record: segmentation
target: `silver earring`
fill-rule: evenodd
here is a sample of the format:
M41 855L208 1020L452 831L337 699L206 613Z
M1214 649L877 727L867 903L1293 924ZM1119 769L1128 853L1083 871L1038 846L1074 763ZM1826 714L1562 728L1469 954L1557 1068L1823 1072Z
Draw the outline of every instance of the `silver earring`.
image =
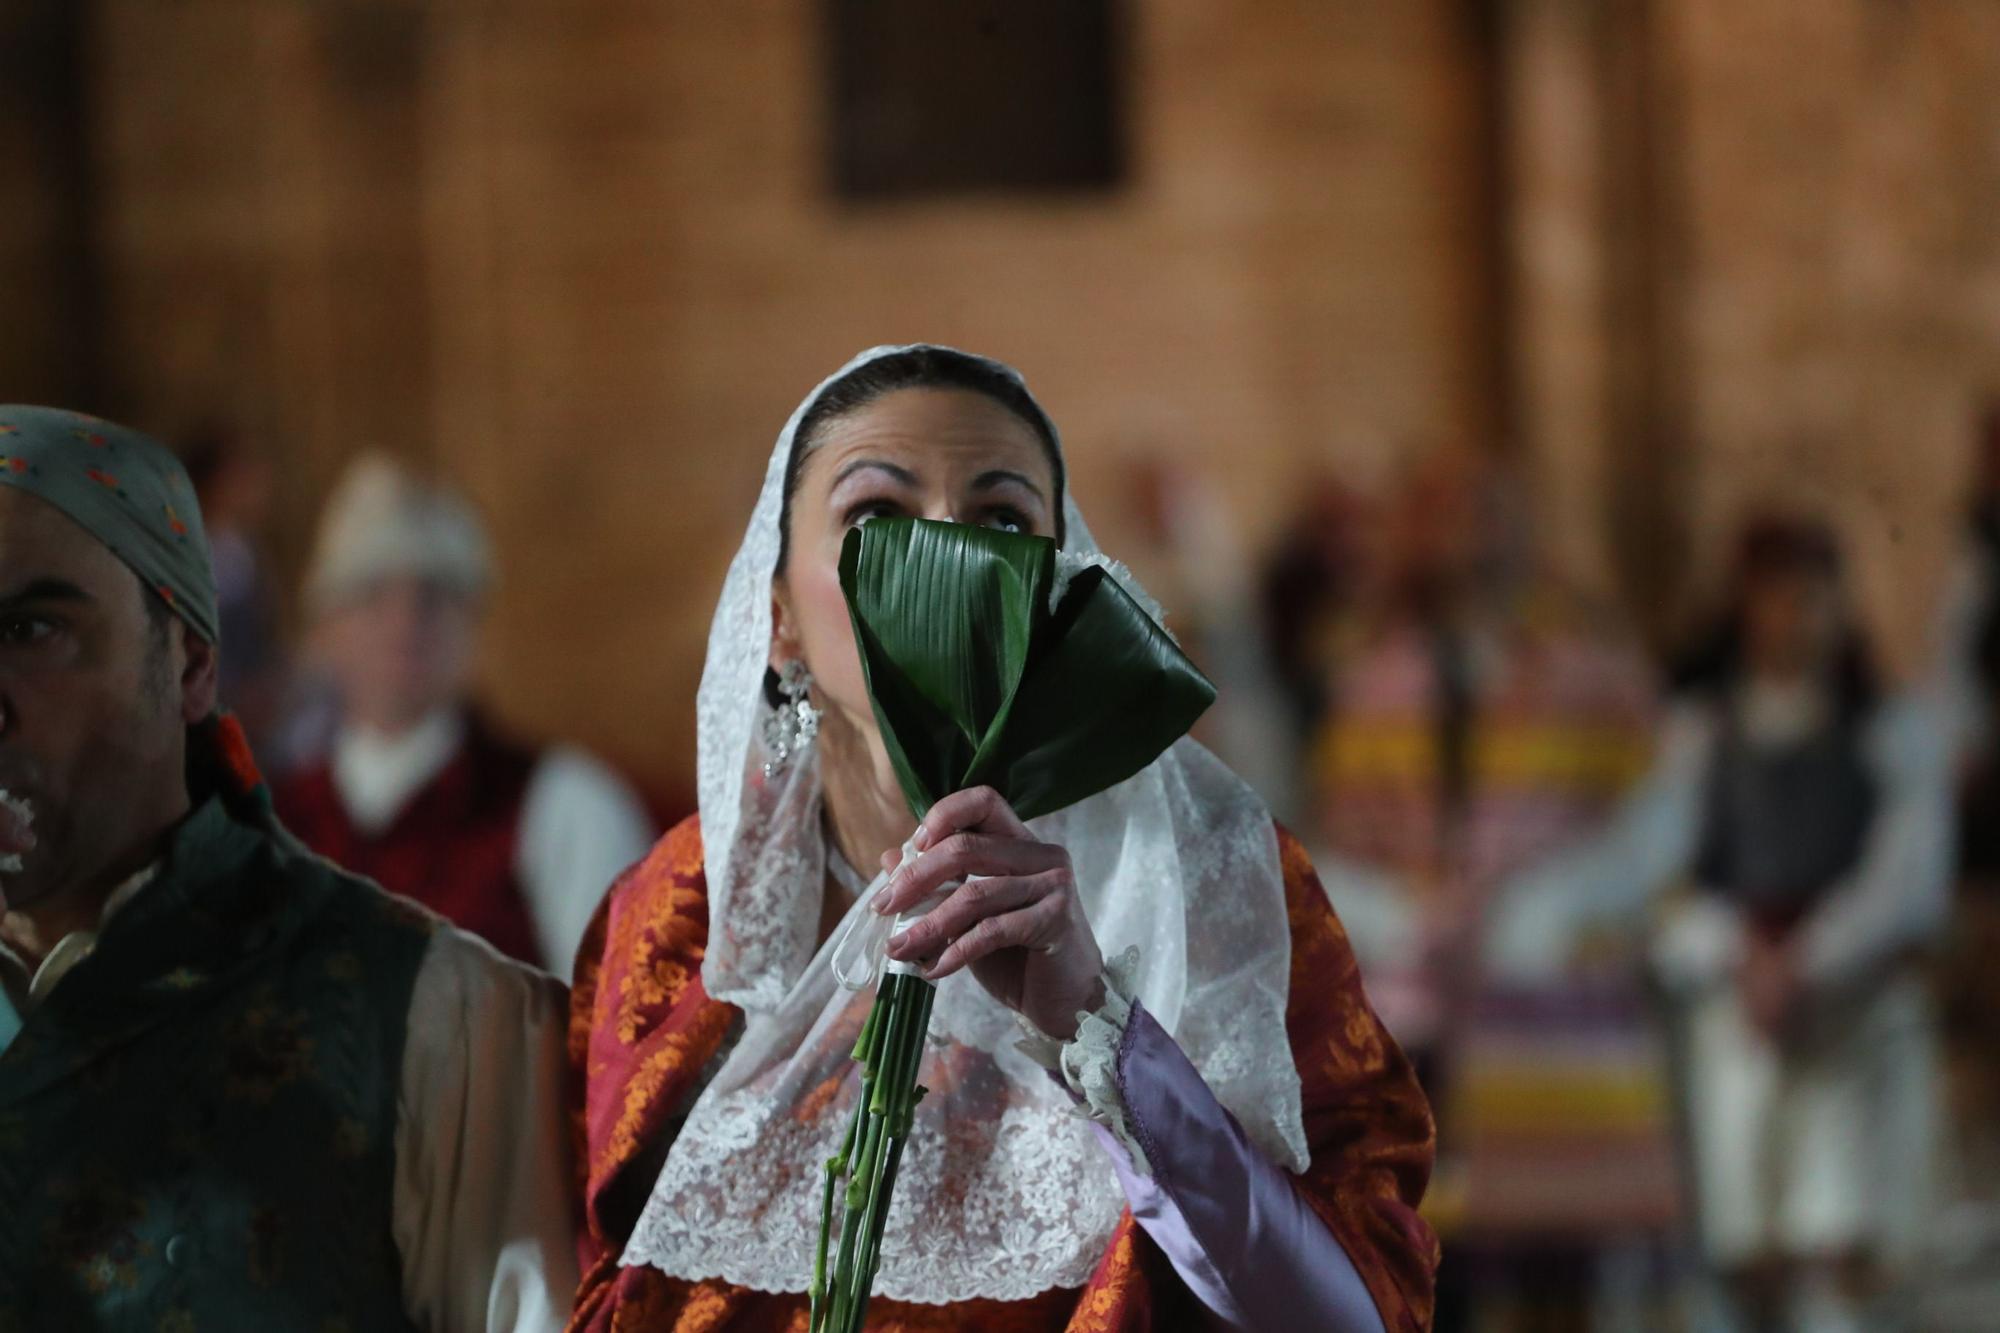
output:
M795 660L786 664L779 674L777 687L781 700L763 719L762 735L768 757L763 767L764 776L769 779L790 765L791 760L811 745L819 730L820 710L810 700L812 677L802 662Z

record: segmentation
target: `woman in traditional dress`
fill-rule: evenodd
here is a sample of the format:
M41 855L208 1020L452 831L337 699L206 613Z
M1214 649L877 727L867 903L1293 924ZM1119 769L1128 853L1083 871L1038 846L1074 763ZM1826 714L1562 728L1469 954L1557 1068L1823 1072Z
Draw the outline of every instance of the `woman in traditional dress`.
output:
M714 621L698 704L699 811L614 886L579 952L571 1051L584 1089L585 1274L574 1329L804 1330L824 1161L837 1150L860 1081L849 1053L872 996L841 989L828 964L841 923L947 896L888 950L939 983L919 1104L887 1223L868 1327L901 1330L1382 1329L1428 1328L1436 1243L1416 1212L1433 1156L1432 1120L1407 1063L1366 1002L1347 941L1304 855L1248 788L1193 742L1184 740L1127 783L1026 825L989 789L948 796L917 826L895 781L868 698L836 567L844 533L878 515L984 524L1051 537L1072 553L1096 550L1065 484L1056 430L1010 368L943 347L917 346L869 351L813 391L785 426Z

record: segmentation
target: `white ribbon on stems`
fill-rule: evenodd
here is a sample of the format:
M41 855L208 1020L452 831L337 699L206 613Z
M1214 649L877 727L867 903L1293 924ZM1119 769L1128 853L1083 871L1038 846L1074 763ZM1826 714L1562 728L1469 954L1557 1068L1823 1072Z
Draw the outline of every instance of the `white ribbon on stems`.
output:
M851 913L837 934L829 962L835 979L845 990L858 992L875 984L885 972L919 976L924 969L922 963L891 960L885 955L888 942L918 922L954 892L965 880L948 881L921 902L890 918L872 910L873 899L886 888L892 872L880 872L862 892L858 901L862 911ZM919 854L912 840L903 844L898 867L909 864Z

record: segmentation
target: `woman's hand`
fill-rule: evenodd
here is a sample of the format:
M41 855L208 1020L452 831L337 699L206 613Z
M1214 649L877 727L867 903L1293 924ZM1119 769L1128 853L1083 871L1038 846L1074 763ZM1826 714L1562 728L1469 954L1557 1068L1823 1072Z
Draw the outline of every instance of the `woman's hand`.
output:
M899 866L896 851L884 855L883 866L895 872L872 906L883 914L898 913L924 901L943 885L975 875L888 944L888 957L901 963L933 959L922 975L932 982L968 966L991 994L1051 1036L1067 1040L1075 1033L1077 1013L1092 1011L1103 1003L1102 956L1077 895L1069 856L1061 847L1037 841L1000 795L989 787L950 794L933 807L912 838L919 854Z

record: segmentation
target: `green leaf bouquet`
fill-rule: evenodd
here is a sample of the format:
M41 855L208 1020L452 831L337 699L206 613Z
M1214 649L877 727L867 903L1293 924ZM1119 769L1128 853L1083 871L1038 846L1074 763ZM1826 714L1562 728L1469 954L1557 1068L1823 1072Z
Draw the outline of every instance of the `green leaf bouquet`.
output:
M903 793L920 820L941 797L965 788L991 785L1026 820L1058 810L1137 774L1184 734L1214 699L1214 688L1105 565L1067 555L1045 538L916 519L880 519L847 534L839 568L874 712ZM864 1081L840 1149L825 1165L820 1227L810 1288L812 1333L857 1333L863 1325L898 1167L923 1090L917 1079L935 991L915 970L888 967L854 1049Z

